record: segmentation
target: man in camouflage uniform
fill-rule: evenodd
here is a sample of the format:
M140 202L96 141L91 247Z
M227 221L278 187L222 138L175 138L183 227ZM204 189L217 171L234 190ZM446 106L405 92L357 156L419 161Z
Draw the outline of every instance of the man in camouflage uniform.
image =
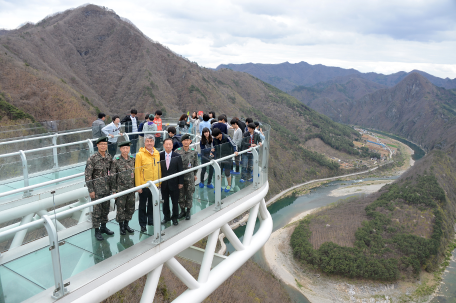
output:
M112 163L110 172L111 180L111 189L115 192L120 192L135 187L135 177L134 173L135 165L135 160L133 156L129 155L131 143L130 141L126 141L119 144L121 155L115 158ZM135 210L135 193L133 192L117 198L116 200L117 210L116 220L120 227L120 234L125 235L127 231L134 234L134 230L129 227L128 224Z
M192 206L193 194L195 190L195 182L197 179L197 171L193 171L184 175L184 181L183 188L180 189L179 198L179 204L181 209L181 213L179 214L178 219L186 217L186 220L190 220L191 216L190 212ZM197 158L197 151L193 148L189 148L192 141L190 134L184 134L181 139L182 147L178 148L175 152L181 156L184 170L193 168L198 165Z
M88 158L85 170L85 180L91 200L97 200L105 197L111 194L110 183L108 179L110 169L112 162L112 157L107 153L108 145L108 137L101 137L96 142L98 151ZM93 228L95 228L95 238L100 241L104 240L102 233L109 235L115 234L105 226L108 221L108 217L110 205L110 201L107 201L93 206L92 221Z

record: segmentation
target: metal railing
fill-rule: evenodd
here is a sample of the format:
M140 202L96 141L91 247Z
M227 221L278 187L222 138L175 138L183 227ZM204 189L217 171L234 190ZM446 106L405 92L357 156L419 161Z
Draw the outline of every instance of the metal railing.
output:
M30 191L37 188L49 185L58 183L83 176L85 173L80 173L69 176L56 179L40 183L33 185L29 185L29 177L27 159L25 154L40 151L46 150L53 149L54 163L53 169L58 169L58 155L55 149L67 146L77 145L83 143L88 143L89 151L89 156L94 153L93 143L97 138L95 139L89 139L81 141L53 146L40 148L31 150L23 151L1 155L0 154L0 158L4 158L9 156L13 156L20 155L23 169L24 183L24 187L2 193L0 193L0 198L17 193L24 192L24 197L30 196ZM142 133L135 132L131 133L127 133L123 135L118 135L115 137L123 137L127 140L129 139L128 135L143 134L153 134L162 133L165 140L168 133L165 131L147 131ZM189 134L198 140L200 137L197 135ZM198 143L194 143L190 146L194 146Z
M24 186L21 190L16 190L0 194L0 198L1 197L14 193L20 192L21 191L25 192L25 196L29 196L29 190L43 186L82 176L81 174L74 175L70 177L63 178L30 186L29 183L29 172L27 158L26 154L28 154L43 151L52 150L53 154L53 158L54 164L52 170L57 171L59 167L58 148L73 146L83 144L87 144L89 152L89 156L94 153L94 149L93 142L99 138L94 139L89 139L75 142L56 145L27 150L21 150L16 152L5 154L0 155L0 159L9 157L20 156L22 165L22 171ZM127 142L129 139L129 135L132 135L148 133L155 134L159 133L163 134L163 138L167 138L167 131L150 131L146 132L125 133L122 135L117 135L113 137L123 137ZM55 134L53 138L56 138ZM52 140L55 142L57 140Z
M221 191L222 187L221 180L221 169L218 163L231 159L236 155L233 154L214 160L166 177L153 181L149 181L142 185L93 201L54 214L44 215L35 221L19 225L4 231L0 232L0 239L16 233L25 231L29 229L35 229L42 226L46 227L49 237L49 247L51 254L53 268L55 288L53 295L55 299L62 297L66 292L60 265L60 259L59 244L57 229L52 222L69 215L87 208L145 188L149 188L152 194L152 199L154 222L160 223L160 194L156 184L180 176L207 166L213 166L215 171L215 211L220 211L222 207ZM265 179L261 175L267 172L267 167L259 167L261 161L264 165L268 162L266 160L260 161L258 150L263 149L263 158L267 157L267 143L260 146L253 147L238 153L240 155L247 153L251 153L253 158L253 189L257 189L263 184ZM160 228L154 228L154 234L152 237L152 244L161 244L163 232Z

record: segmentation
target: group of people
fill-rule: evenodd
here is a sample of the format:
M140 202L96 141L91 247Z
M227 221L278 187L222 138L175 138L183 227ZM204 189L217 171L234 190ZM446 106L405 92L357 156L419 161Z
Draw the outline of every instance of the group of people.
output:
M137 116L137 109L132 109L129 115L126 116L121 120L117 114L112 117L112 122L107 125L105 123L106 116L103 112L98 114L98 119L92 123L92 135L94 139L104 137L108 137L108 152L113 158L117 151L117 142L118 136L122 136L123 134L121 130L123 125L126 133L137 133L135 134L129 134L129 139L131 143L131 153L134 154L137 152L137 148L138 142L140 147L144 147L144 133L140 132L157 131L162 131L162 122L161 118L162 114L162 110L158 110L153 114L146 114L144 121L140 122ZM161 145L162 137L163 137L161 133L156 133L157 143Z
M169 176L198 166L198 151L192 144L192 136L188 133L191 128L201 135L200 148L202 165L214 159L223 159L219 164L229 184L223 189L226 193L232 191L231 174L240 174L240 161L242 166L242 174L240 182L252 181L253 156L250 151L239 156L238 152L261 144L265 138L259 124L255 124L251 118L246 118L245 123L237 118L233 118L228 124L226 115L215 116L214 111L207 114L194 112L191 119L184 117L185 125L167 126L168 138L162 140L161 133L140 133L144 131L162 130L161 111L156 111L154 115L146 115L146 120L140 124L137 117L137 111L133 109L130 116L124 117L125 132L138 134L129 136L130 140L119 144L120 156L114 157L117 150L117 135L122 135L120 118L114 115L112 123L104 126L105 115L101 113L92 126L93 136L98 136L96 143L96 151L87 161L85 172L85 179L91 199L98 199L145 184L150 181L164 179L166 180L156 184L160 190L164 203L162 224L172 221L173 225L178 225L178 219L185 218L190 221L193 196L197 179L197 169L173 178L165 179ZM133 233L129 225L135 210L135 193L133 192L116 198L117 213L116 220L120 227L120 234ZM149 187L138 190L139 200L138 217L142 233L147 231L147 225L154 225L152 195ZM92 222L96 239L102 241L104 234L111 235L115 233L106 227L111 202L107 201L93 206ZM207 187L213 189L212 180L214 169L209 165L209 174L205 185L206 166L201 169L199 188ZM142 146L136 154L136 143L138 135ZM157 143L162 144L163 151L157 151ZM234 131L232 137L228 135L230 128Z

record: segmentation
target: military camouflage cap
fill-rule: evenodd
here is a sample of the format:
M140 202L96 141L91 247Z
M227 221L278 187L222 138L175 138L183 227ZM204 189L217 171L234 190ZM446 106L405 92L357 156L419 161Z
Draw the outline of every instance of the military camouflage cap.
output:
M191 136L188 134L184 134L181 138L181 142L187 139L188 139L192 140Z
M126 141L121 143L117 146L121 147L126 146L131 146L131 142L130 141Z
M106 137L101 137L96 141L96 145L97 144L101 142L108 142L108 138Z

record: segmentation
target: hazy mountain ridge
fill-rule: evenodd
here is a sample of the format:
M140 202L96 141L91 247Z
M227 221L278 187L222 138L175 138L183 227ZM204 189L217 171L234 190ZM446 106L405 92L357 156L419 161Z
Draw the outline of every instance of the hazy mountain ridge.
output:
M278 64L257 64L253 63L239 64L221 64L216 69L226 68L234 70L248 73L285 91L288 92L299 86L312 86L318 83L331 81L339 77L348 76L358 77L383 85L392 87L398 83L409 74L415 72L419 72L435 85L449 89L456 88L456 79L444 78L446 79L439 78L422 71L414 70L408 73L403 71L387 75L372 72L366 73L362 73L354 69L346 69L338 67L327 66L319 64L312 65L303 61L293 64L286 62Z
M341 110L339 121L382 130L400 135L420 145L427 151L437 148L442 148L456 140L456 92L435 86L419 73L412 73L402 80L399 84L392 88L381 89L365 96Z

